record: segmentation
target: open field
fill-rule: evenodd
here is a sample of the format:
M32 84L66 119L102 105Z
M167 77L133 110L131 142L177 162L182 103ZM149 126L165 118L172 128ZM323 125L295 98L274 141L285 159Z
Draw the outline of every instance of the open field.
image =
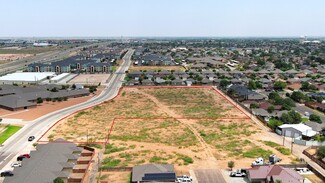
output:
M19 130L22 128L19 126L8 125L8 126L2 128L1 130L2 132L0 134L0 144L3 144L5 141Z
M27 48L14 48L16 49L10 48L4 48L0 49L0 54L36 54L52 51L59 49L56 47L29 47Z
M262 130L257 126L242 112L211 88L160 88L131 87L122 89L118 97L103 104L81 112L63 120L48 132L41 140L51 140L59 138L86 143L104 142L108 139L108 143L105 148L101 144L104 155L102 166L106 168L113 167L124 167L147 163L173 163L180 174L188 174L188 169L211 168L227 168L227 162L231 160L236 161L236 167L249 167L252 161L259 157L267 157L271 154L275 154L283 159L283 163L290 163L296 161L294 157L287 154L287 149L277 144L260 140L267 132Z
M68 82L68 84L93 84L98 85L100 83L105 83L109 77L111 75L109 74L80 74Z
M136 71L151 71L166 70L183 71L187 70L182 66L132 66L129 68L129 72Z
M10 61L24 58L29 57L34 55L30 54L0 54L0 64L5 61Z

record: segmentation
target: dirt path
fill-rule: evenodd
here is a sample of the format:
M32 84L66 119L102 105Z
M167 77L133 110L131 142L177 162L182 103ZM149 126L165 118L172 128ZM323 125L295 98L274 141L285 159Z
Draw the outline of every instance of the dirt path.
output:
M214 156L210 147L204 140L196 129L185 119L175 119L178 121L182 124L189 128L199 142L203 148L205 152L206 158L209 162L215 164L213 165L214 167L217 163L215 162L217 161ZM159 106L159 109L163 111L173 118L180 118L183 117L177 114L167 106L160 102L158 99L151 95L140 90L136 89L135 88L136 92L137 92L145 96L153 102L158 106Z

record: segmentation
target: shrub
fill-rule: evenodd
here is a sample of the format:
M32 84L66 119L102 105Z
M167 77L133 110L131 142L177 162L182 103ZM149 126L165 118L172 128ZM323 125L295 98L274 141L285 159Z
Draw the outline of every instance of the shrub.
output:
M233 167L234 169L235 163L234 161L228 161L228 168L232 169L230 170L232 171Z
M325 158L325 146L320 146L317 151L317 155L319 159L321 159Z
M280 152L285 155L290 155L291 153L290 149L283 147L276 147L276 149Z

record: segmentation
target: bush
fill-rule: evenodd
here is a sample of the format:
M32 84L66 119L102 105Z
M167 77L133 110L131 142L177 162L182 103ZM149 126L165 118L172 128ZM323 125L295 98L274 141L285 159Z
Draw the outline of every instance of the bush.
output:
M232 169L230 170L232 171L233 167L234 169L235 163L234 161L228 161L228 168Z
M320 146L317 151L317 155L319 159L321 159L325 158L325 146Z
M59 178L54 179L53 182L54 183L64 183L64 179L63 181L62 179L58 177Z
M316 122L320 124L322 123L322 121L320 117L320 116L313 114L312 113L309 117L309 120L312 121Z
M38 99L37 97L37 104L43 103L43 99L39 97Z
M290 149L283 147L276 147L276 149L280 152L285 155L290 155L291 153Z
M282 124L284 123L282 121L274 119L270 119L268 123L274 130L276 127L283 125Z

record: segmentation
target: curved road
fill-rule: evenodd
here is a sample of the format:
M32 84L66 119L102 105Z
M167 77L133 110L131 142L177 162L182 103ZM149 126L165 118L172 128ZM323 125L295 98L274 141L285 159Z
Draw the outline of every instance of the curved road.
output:
M57 111L48 114L28 123L20 130L14 135L7 140L0 149L0 169L2 169L14 158L20 153L25 150L31 147L31 145L34 143L27 140L29 136L34 135L37 139L58 120L76 111L99 104L114 97L118 94L119 89L122 85L122 80L123 82L125 76L125 72L129 67L131 63L131 57L133 53L133 50L128 50L128 51L123 58L124 62L123 63L112 77L106 87L101 94L92 98L86 102Z

